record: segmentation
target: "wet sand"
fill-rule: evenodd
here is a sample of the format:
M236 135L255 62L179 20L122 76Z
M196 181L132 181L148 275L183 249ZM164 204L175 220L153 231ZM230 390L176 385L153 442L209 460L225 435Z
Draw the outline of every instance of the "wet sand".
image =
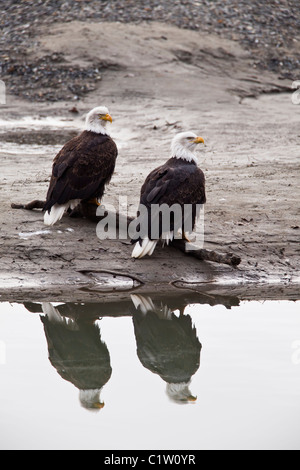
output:
M236 295L240 298L299 298L299 277L300 191L299 187L300 107L292 103L291 82L269 72L256 71L247 52L234 42L161 24L126 25L118 24L100 24L71 22L53 27L40 38L42 48L34 56L63 51L67 62L79 65L93 64L101 52L101 60L118 65L108 68L93 91L78 101L71 102L35 103L8 96L6 106L1 106L1 217L0 295L2 300L51 300L76 301L118 299L132 291L143 293L158 292L175 293L179 291L208 292L212 295ZM204 137L206 144L204 151L198 154L200 166L206 175L207 201L205 208L205 248L235 253L243 259L238 268L195 260L172 248L158 248L152 257L137 260L131 259L131 244L125 240L99 240L96 235L96 225L85 219L71 219L67 217L50 229L44 226L41 211L11 210L11 203L27 203L34 199L45 199L53 158L64 142L81 130L86 112L100 103L107 105L113 118L111 133L120 148L116 170L102 203L117 207L119 195L128 197L130 215L136 212L141 184L149 172L168 158L170 142L176 132L191 130ZM102 35L115 37L113 41L102 48ZM79 113L70 112L75 105Z

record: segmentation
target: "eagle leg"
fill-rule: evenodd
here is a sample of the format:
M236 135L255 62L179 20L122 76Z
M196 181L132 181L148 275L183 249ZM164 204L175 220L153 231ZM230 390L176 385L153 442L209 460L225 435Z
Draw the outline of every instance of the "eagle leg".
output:
M74 218L78 217L76 218L82 217L82 214L80 210L79 206L77 206L72 210L73 209L68 209L68 213L69 217Z

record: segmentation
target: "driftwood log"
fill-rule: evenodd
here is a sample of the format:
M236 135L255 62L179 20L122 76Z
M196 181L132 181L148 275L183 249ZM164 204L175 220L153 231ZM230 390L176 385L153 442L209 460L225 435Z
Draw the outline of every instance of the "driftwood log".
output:
M25 205L23 204L18 204L12 203L11 206L14 209L21 209L30 210L39 209L43 209L45 202L46 201L34 200L33 201Z
M194 257L200 260L212 261L213 262L230 265L236 267L241 263L241 258L238 256L230 252L226 253L222 253L212 250L205 249L201 248L197 248L195 245L193 249L186 250L186 241L182 239L177 239L172 241L171 246L178 249L186 254Z
M241 263L241 258L233 253L222 253L212 250L205 249L194 246L186 250L187 241L183 239L174 239L169 245L177 249L188 255L203 261L204 260L222 264L226 264L231 266L236 267ZM73 211L69 211L69 217L83 217L93 221L98 222L104 218L107 214L106 212L103 216L96 216L97 206L90 203L80 203ZM27 204L18 204L12 203L11 206L14 209L22 209L26 210L43 209L45 201L38 200L34 200ZM117 228L118 226L120 217L125 217L116 212L116 216ZM131 217L127 217L127 225L134 219Z

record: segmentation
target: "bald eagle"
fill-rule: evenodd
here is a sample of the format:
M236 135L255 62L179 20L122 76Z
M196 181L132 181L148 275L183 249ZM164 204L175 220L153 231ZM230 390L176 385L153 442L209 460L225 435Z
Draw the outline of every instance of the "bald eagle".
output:
M112 119L106 107L102 106L92 109L86 116L85 130L78 136L67 142L53 160L52 174L47 195L46 202L44 206L44 223L47 225L52 225L62 218L65 211L70 208L73 209L82 201L97 200L102 198L104 192L105 186L110 180L114 171L116 159L118 153L116 144L109 135L106 129L107 121L112 122Z
M203 137L198 137L194 132L183 132L176 135L173 139L171 145L171 158L164 164L153 170L146 179L141 189L140 197L139 216L141 207L146 209L146 219L147 233L142 235L138 235L130 241L135 244L131 257L140 258L147 254L151 256L160 238L168 243L174 238L174 232L178 230L178 222L175 224L174 216L170 218L170 230L164 233L163 229L162 217L159 213L158 228L158 236L154 239L151 235L151 224L153 224L153 209L154 205L167 205L169 208L177 204L181 209L184 215L185 204L191 206L191 229L194 230L197 213L201 204L206 203L205 188L205 178L203 172L197 165L197 159L194 152L199 143L204 143ZM179 222L183 237L186 238L184 231L185 222L183 214ZM143 218L141 218L140 226L143 225Z

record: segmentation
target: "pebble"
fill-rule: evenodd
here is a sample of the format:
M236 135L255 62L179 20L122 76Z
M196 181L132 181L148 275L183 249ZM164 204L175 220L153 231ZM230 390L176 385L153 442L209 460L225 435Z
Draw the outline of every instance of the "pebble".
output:
M2 34L0 38L0 78L6 82L8 91L24 98L42 101L75 100L96 88L95 82L101 79L101 70L105 69L105 64L95 64L91 67L81 67L68 64L64 59L63 54L52 54L39 59L33 59L31 54L38 46L38 34L50 25L74 20L81 21L117 21L125 23L135 23L156 21L163 22L182 28L217 34L225 38L239 42L253 56L253 66L257 69L265 69L278 73L280 77L295 80L299 78L300 62L300 50L296 48L295 40L300 34L299 0L213 0L142 0L138 2L134 0L78 0L74 1L40 0L3 0L0 24Z

